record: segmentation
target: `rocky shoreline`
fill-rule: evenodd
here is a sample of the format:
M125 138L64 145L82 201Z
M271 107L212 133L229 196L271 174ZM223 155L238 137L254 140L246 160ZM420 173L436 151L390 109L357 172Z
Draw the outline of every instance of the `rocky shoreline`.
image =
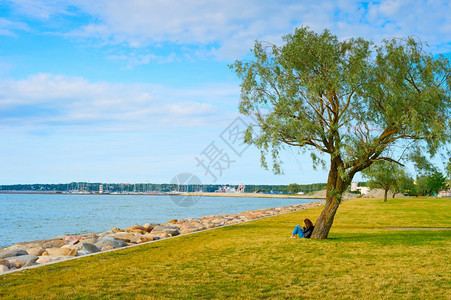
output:
M4 249L0 249L0 274L6 272L31 266L42 265L84 255L116 249L185 234L191 233L213 228L242 223L253 220L320 206L324 205L325 201L318 201L305 204L299 204L275 208L263 209L232 214L224 214L217 216L206 216L198 219L190 218L177 220L175 219L162 224L147 223L143 225L136 225L122 229L115 227L106 232L100 233L92 233L80 235L64 235L52 238L52 239L17 243Z

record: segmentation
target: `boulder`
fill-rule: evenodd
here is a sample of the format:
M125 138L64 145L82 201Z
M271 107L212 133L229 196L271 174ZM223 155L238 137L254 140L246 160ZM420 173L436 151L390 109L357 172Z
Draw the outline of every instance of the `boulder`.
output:
M2 266L2 265L7 267L8 269L10 265L10 264L8 260L2 259L0 259L0 266Z
M114 232L110 231L109 232L105 232L101 233L98 234L98 239L99 239L103 237L107 236L112 233Z
M172 236L168 233L162 231L160 232L155 233L156 237L158 237L158 239L161 239L170 237Z
M14 258L11 258L9 261L10 265L10 269L12 268L16 268L18 269L22 267L22 263L18 260Z
M88 238L81 240L81 243L87 243L94 244L98 242L98 239L96 238Z
M20 255L22 256L17 256L8 258L7 260L9 260L11 265L11 260L17 260L20 262L21 266L24 266L31 263L33 263L40 257L33 255Z
M84 235L86 240L87 238L91 239L97 239L98 237L98 235L94 233L88 233Z
M64 238L64 240L65 242L70 245L74 245L78 243L84 236L82 235L69 235Z
M145 236L141 236L140 238L139 236L137 243L140 244L138 243L143 243L151 241L153 241L154 237L152 236L153 237Z
M180 233L183 234L195 232L199 230L198 227L194 226L182 226L184 227L180 228Z
M76 250L78 249L68 248L49 248L44 251L48 254L46 255L57 256L76 256L78 251Z
M146 230L146 232L151 232L155 226L158 226L158 224L147 223L143 226Z
M41 247L35 247L27 249L27 253L30 255L39 256L43 255L42 254L45 250Z
M4 265L0 265L0 273L2 273L10 270L9 269L9 268Z
M50 240L42 244L42 246L44 249L51 248L59 248L67 244L66 243L64 240L60 240L56 239L54 240Z
M119 233L111 234L110 236L117 240L120 240L126 242L131 242L136 243L138 240L138 238L133 235L135 234L128 232L117 232Z
M173 219L167 222L168 223L172 224L171 223L173 224L178 222L178 219Z
M113 245L107 244L109 245L106 245L101 248L101 251L106 251L115 249L116 247Z
M82 251L90 253L95 253L100 251L100 249L93 244L91 243L86 242L82 242L78 245L77 249L78 247L79 252Z
M146 230L136 229L130 229L132 230L127 230L127 232L134 233L144 234L148 232Z
M152 231L153 234L161 235L159 234L164 233L171 235L169 236L175 236L180 234L180 230L178 227L174 226L156 226Z
M37 265L37 263L36 262L28 261L27 263L22 266L23 267L27 267Z
M123 241L119 240L117 240L114 238L110 236L106 236L99 239L95 246L103 251L104 247L106 247L105 249L109 248L113 249L127 246L127 243Z
M68 258L67 256L40 256L36 262L37 263L42 264L49 263L51 262L64 260Z
M4 259L6 258L19 256L24 255L28 255L28 252L24 250L7 250L0 253L0 258Z
M146 228L143 226L137 225L133 225L135 226L131 226L125 229L125 231L129 230L127 231L137 230L146 231Z
M125 231L117 227L114 227L109 230L114 233L120 232L124 232Z

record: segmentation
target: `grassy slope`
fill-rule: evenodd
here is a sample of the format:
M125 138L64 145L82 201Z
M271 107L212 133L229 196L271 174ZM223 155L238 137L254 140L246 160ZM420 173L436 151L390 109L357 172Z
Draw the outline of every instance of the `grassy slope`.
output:
M451 201L438 199L395 199L383 204L380 200L358 199L343 203L336 217L329 240L288 239L292 227L306 217L316 219L322 208L317 208L218 229L123 250L89 257L0 276L0 298L24 298L35 297L60 298L64 296L76 298L94 297L149 298L209 298L213 297L254 298L409 298L451 298L450 267L451 231L388 230L383 227L451 227Z

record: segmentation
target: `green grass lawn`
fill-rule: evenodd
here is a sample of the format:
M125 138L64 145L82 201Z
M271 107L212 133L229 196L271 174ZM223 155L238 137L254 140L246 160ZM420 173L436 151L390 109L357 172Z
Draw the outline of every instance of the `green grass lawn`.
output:
M356 298L371 299L386 298L451 299L451 292L451 230L389 230L384 227L451 227L451 199L389 199L387 203L372 199L357 199L344 202L339 209L328 240L289 239L293 227L307 217L316 220L322 208L306 210L166 240L141 246L60 263L0 276L0 298L22 299L27 298L186 298L297 298L330 299Z

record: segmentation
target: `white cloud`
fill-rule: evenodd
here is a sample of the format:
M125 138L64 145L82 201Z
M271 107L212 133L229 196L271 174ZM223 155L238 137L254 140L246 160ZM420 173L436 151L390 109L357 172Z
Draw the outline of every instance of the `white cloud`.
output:
M188 127L207 127L223 122L227 122L234 109L227 110L227 103L232 99L238 99L238 89L234 86L214 85L200 89L180 89L148 84L117 84L105 82L90 82L83 78L48 74L37 74L22 80L12 80L0 81L0 110L1 128L13 130L20 128L26 130L35 130L39 127L43 130L64 130L68 128L79 131L130 131L139 132L175 130Z
M8 20L4 18L0 18L0 35L12 36L16 37L15 31L19 30L24 31L28 31L29 29L28 25L22 22L16 22Z
M326 27L341 38L355 37L360 36L378 41L385 38L415 35L432 45L432 51L449 51L451 47L451 4L448 0L417 1L399 0L385 0L374 2L359 2L352 0L328 1L263 1L251 0L233 1L211 0L148 1L134 0L125 1L119 0L75 1L19 0L11 4L24 14L47 20L61 16L82 13L91 17L80 20L90 23L82 23L71 31L63 33L70 37L93 42L97 45L125 45L132 50L149 46L156 47L163 44L179 45L186 56L209 55L224 59L234 59L246 54L256 39L279 43L282 35L292 32L296 26L307 25L318 32ZM150 57L132 57L135 62L127 63L128 67L163 59Z
M97 1L97 5L91 5L91 1L82 5L82 9L98 18L99 24L89 24L75 34L93 36L114 43L126 43L131 47L140 47L162 42L181 44L202 45L210 44L215 46L211 53L226 58L234 58L245 54L256 39L279 43L281 35L292 32L295 26L306 25L317 31L328 28L341 37L361 36L371 39L379 40L386 37L416 35L434 45L449 44L451 39L451 5L449 1L411 1L389 0L371 3L366 7L355 1L325 1L313 2L303 1L299 2L289 1L224 1L190 0L173 2L169 1L110 1Z
M76 0L63 1L55 0L13 0L11 4L13 8L21 14L39 19L46 20L50 19L52 16L64 14L66 15L69 14L69 8L78 5Z

